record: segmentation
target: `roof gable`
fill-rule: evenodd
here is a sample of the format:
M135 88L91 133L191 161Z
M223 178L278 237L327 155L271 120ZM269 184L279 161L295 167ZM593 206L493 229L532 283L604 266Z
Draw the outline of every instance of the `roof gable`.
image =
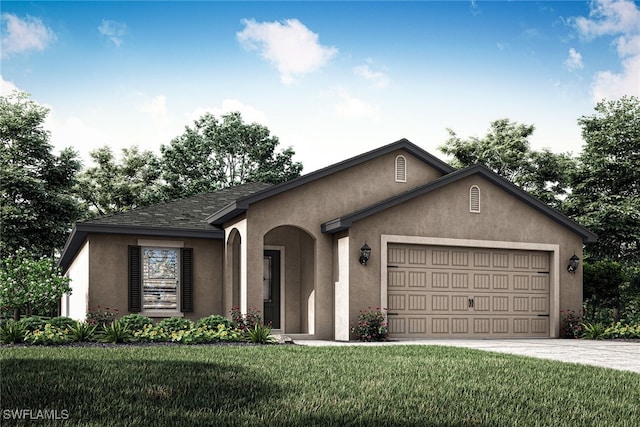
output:
M401 149L412 155L443 174L448 174L456 170L451 166L404 138L395 142L368 152L318 170L294 179L247 196L232 202L206 219L211 224L219 226L241 214L247 210L251 204L276 195L349 168L356 166L373 159Z
M598 236L553 208L533 197L526 192L482 165L479 164L453 172L422 186L346 215L326 222L321 225L322 232L333 234L350 228L354 222L372 215L443 187L447 185L473 175L477 175L482 177L506 192L582 237L584 242L595 242Z

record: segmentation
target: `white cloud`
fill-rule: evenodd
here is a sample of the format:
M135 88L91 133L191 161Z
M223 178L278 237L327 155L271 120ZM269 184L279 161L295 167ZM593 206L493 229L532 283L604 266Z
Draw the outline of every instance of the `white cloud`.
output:
M103 20L101 24L98 28L98 32L109 39L116 47L120 47L122 44L124 35L126 34L127 28L126 24L119 22L111 20Z
M243 20L244 30L236 34L239 41L245 49L259 50L262 56L274 65L278 69L283 84L290 84L294 82L296 76L313 72L325 65L339 50L334 47L326 47L320 44L318 34L314 33L296 19L290 19L283 22L265 22L259 23L254 20Z
M388 86L389 82L389 78L385 73L377 71L373 71L368 64L357 66L353 69L355 74L359 76L364 78L372 83L376 87L380 88L384 88Z
M5 80L4 79L2 75L0 73L0 96L7 96L11 94L14 90L20 91L20 89L12 82Z
M335 105L335 111L344 118L351 119L358 119L370 117L374 119L378 117L379 109L377 107L350 95L344 89L338 89L337 94L340 99L339 103Z
M156 121L164 121L167 117L167 107L166 96L162 95L158 95L153 98L147 103L143 104L139 109L141 112L150 114Z
M5 13L1 15L3 37L1 38L2 57L4 58L19 53L26 52L31 50L42 51L52 42L56 40L56 36L54 32L43 24L42 20L38 18L27 16L22 20L13 14Z
M220 107L198 107L190 113L188 119L190 123L198 119L206 113L214 114L219 119L221 115L237 111L240 112L245 123L259 123L263 125L267 125L268 121L264 112L252 106L247 105L236 99L224 99Z
M569 53L567 58L564 62L564 64L569 71L573 71L578 69L582 69L583 67L582 55L573 48L570 48Z
M604 98L611 99L616 99L624 95L633 95L640 96L640 9L633 1L625 0L596 0L590 4L591 10L588 18L584 17L572 17L569 22L577 29L580 35L588 40L596 37L607 36L617 36L614 42L621 62L622 70L618 73L608 70L599 71L595 75L591 87L594 100L598 101Z

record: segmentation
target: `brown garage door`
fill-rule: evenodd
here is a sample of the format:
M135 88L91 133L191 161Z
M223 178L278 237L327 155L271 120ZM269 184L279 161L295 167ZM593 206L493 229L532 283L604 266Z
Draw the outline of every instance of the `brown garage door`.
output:
M475 248L388 244L388 318L390 337L395 338L456 337L548 337L550 333L549 324L549 252Z

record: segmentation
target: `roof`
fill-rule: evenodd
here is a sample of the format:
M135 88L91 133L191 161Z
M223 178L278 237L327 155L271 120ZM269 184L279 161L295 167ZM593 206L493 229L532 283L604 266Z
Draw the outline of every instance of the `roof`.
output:
M227 188L139 208L124 212L106 215L101 217L77 223L67 241L61 257L60 264L65 271L74 258L89 233L114 234L133 234L153 236L220 239L224 238L224 231L206 221L208 216L235 200L271 187L271 184L259 183L248 183Z
M449 165L408 140L403 138L395 142L368 152L318 170L289 181L282 183L239 199L232 202L217 211L206 220L210 223L219 226L245 212L251 204L325 177L395 151L402 150L421 160L443 174L448 174L456 170Z
M478 164L443 176L427 184L346 215L326 222L321 225L322 232L333 234L350 228L354 222L370 216L389 208L396 206L402 203L443 187L447 185L473 175L477 175L482 177L508 193L582 237L584 243L597 241L597 235L580 225L563 214L537 199L484 166Z

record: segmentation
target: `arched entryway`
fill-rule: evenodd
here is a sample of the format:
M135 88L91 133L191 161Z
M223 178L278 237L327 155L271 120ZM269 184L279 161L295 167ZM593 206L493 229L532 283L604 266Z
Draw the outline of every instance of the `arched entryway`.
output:
M315 238L305 230L296 226L286 225L273 228L264 235L263 290L263 316L266 324L271 322L274 328L288 334L315 334Z
M239 231L234 228L229 234L227 241L227 247L225 252L227 257L226 262L226 273L224 293L224 311L228 314L232 307L240 307L240 296L242 267L241 256L241 248L242 238Z

